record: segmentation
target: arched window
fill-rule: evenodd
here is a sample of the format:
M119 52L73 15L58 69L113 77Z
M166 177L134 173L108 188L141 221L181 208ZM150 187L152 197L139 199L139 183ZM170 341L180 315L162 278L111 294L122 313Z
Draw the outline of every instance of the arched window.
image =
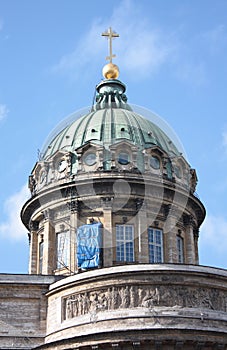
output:
M65 232L61 232L57 233L57 269L59 269L70 266L69 265L70 249L70 232L68 231L63 231Z
M149 259L149 263L162 263L163 261L163 234L162 230L154 228L148 228L148 239Z
M134 260L134 229L133 225L116 225L116 261L120 261L133 262Z
M178 262L180 263L184 263L184 241L182 237L178 235L177 238L177 246Z

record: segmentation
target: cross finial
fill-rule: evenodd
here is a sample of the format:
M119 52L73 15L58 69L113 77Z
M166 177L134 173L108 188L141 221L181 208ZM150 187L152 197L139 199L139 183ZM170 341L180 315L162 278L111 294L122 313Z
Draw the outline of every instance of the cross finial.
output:
M109 60L111 64L112 62L112 58L116 57L117 56L112 53L112 42L113 38L118 37L119 37L119 34L118 34L114 32L113 32L111 27L109 27L109 28L106 32L102 33L102 36L108 37L107 38L109 41L109 56L106 57L106 60Z

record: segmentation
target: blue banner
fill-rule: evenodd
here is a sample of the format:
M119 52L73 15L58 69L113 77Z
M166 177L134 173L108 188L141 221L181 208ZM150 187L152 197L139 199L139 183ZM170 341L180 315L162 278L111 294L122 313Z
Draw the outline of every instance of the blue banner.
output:
M101 267L102 263L101 255L102 249L102 223L92 223L90 224L80 226L77 230L77 263L79 268L85 269Z

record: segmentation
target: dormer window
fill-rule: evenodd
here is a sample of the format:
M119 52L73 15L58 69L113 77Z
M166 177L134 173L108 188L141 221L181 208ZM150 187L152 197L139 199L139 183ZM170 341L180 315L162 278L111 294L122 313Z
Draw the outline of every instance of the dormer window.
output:
M40 175L40 183L42 184L46 178L47 176L47 174L45 170L42 170L41 174Z
M152 155L150 158L150 165L153 169L158 170L156 169L160 169L160 159L156 156Z
M84 158L84 161L86 165L91 166L95 164L96 162L96 154L93 152L89 152L91 153L87 153Z
M126 165L129 164L130 160L129 154L126 152L120 152L118 155L118 163L122 165Z
M174 172L178 179L179 177L179 179L182 178L182 170L180 166L175 166L174 168Z

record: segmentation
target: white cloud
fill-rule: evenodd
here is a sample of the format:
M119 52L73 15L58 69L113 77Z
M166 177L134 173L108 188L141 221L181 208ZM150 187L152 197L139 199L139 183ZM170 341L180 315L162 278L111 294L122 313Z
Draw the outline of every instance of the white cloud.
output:
M165 32L159 27L154 26L152 22L152 18L147 19L144 13L136 3L128 0L129 1L122 1L121 5L116 8L109 23L114 23L114 25L120 34L122 38L117 41L116 44L117 52L121 62L121 66L124 70L132 73L136 76L149 76L161 67L165 63L167 62L170 57L174 52L176 48L176 44L174 36L174 33L169 33Z
M6 105L2 104L0 104L0 121L4 119L7 115L9 112L9 111Z
M91 28L84 37L80 39L75 48L72 52L63 56L57 64L53 67L53 71L58 72L68 73L72 73L81 77L81 71L82 67L86 67L88 63L90 67L92 61L98 56L101 49L102 43L99 37L101 29L98 24L94 23Z
M81 69L84 68L84 74L88 65L90 72L93 64L103 62L108 54L107 47L107 43L105 39L100 37L101 33L110 26L120 34L120 38L114 40L113 53L117 55L116 63L119 58L120 64L120 68L125 71L131 73L138 78L150 75L158 69L163 63L167 62L168 58L174 51L176 47L174 35L166 32L162 32L160 28L152 27L151 19L147 20L135 1L127 0L123 0L117 6L111 15L103 21L97 21L93 23L89 31L81 38L72 52L63 56L53 69L56 72L63 72L74 76L80 73L77 77L81 77Z
M219 259L222 254L226 261L227 241L227 218L220 216L208 215L206 218L201 230L200 239L200 245L207 249L208 251L215 252Z
M26 229L23 225L20 218L20 212L23 205L29 197L29 192L26 184L19 191L11 196L5 201L4 206L4 210L6 218L5 222L0 222L0 235L4 238L15 239L20 240L26 237Z
M163 24L159 25L156 20L153 20L151 15L146 15L140 3L133 0L122 0L117 3L112 13L104 19L98 19L94 21L89 30L80 38L71 52L62 56L58 63L53 67L53 71L67 75L72 79L80 79L91 73L99 67L101 62L106 62L104 58L108 55L107 40L100 37L102 32L111 26L121 37L114 40L113 51L117 56L114 62L119 65L121 70L127 74L135 80L149 78L158 71L165 65L169 65L169 70L175 78L195 86L201 86L207 83L209 76L207 69L207 56L203 56L202 52L211 53L211 48L214 49L220 46L224 41L226 30L225 26L220 25L209 31L196 34L194 37L183 37L181 28L170 28L166 29ZM203 46L203 49L198 57L198 49Z

